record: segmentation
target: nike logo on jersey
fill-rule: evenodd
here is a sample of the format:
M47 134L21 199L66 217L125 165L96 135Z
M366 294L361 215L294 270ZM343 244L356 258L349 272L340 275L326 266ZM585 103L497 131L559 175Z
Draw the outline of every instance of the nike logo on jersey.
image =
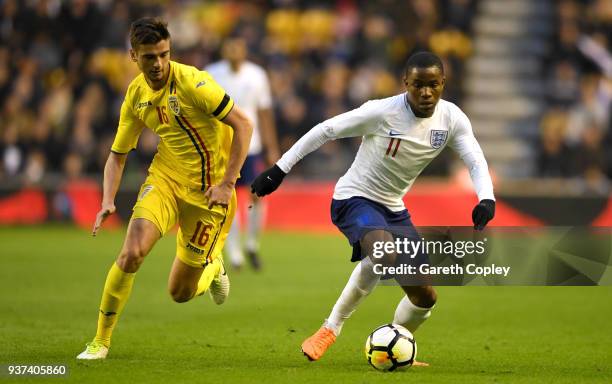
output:
M198 88L206 84L206 82L204 81L199 81L201 82L197 83L196 88Z
M389 136L393 137L401 135L402 133L397 131L391 130L389 132Z

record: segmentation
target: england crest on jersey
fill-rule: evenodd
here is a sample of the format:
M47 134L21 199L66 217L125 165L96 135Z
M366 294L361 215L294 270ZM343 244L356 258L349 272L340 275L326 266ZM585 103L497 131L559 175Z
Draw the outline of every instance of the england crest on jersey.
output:
M431 146L435 149L442 147L445 143L447 139L448 133L448 131L442 130L431 130L430 142Z
M180 105L178 99L176 95L170 95L168 98L168 108L175 114L173 115L179 116L180 114Z

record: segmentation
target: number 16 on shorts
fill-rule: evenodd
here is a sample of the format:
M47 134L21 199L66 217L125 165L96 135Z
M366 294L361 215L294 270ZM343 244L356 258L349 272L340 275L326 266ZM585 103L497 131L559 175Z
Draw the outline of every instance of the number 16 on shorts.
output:
M179 258L188 265L200 267L205 266L220 254L220 249L216 249L223 246L219 240L223 227L223 216L219 222L216 217L212 220L197 220L194 224L182 226L179 240Z

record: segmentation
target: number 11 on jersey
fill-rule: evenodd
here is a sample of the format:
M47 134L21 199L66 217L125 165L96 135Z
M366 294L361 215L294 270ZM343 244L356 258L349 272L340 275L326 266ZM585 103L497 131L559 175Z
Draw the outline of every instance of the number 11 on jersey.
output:
M395 157L398 151L401 139L391 138L388 145L385 156L389 156L391 152L392 151L391 157ZM393 148L393 152L392 149L392 147Z

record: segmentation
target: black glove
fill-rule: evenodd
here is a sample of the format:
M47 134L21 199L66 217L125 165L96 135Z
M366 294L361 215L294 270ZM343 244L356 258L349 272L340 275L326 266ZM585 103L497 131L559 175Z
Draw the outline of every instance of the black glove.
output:
M262 173L255 179L251 185L251 192L255 194L260 197L267 195L275 191L279 187L283 180L286 175L276 164Z
M482 199L474 208L472 214L472 218L474 225L474 229L478 230L482 230L487 224L494 216L495 212L495 201L488 199Z

